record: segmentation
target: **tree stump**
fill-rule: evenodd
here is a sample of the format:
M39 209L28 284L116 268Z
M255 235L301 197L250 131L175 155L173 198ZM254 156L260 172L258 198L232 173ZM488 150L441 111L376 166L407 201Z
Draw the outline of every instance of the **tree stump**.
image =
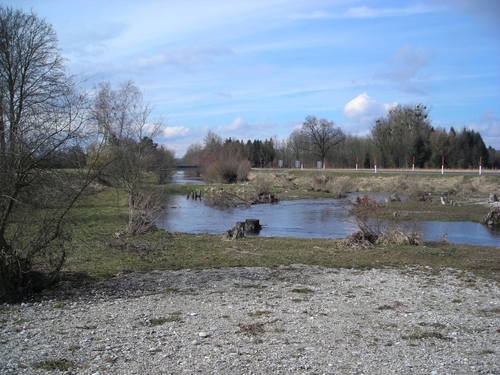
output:
M246 219L244 227L245 227L245 232L248 233L254 234L258 234L262 228L262 227L260 224L258 219Z
M232 230L233 234L233 238L236 239L243 238L245 235L245 223L241 222L236 222L236 223Z

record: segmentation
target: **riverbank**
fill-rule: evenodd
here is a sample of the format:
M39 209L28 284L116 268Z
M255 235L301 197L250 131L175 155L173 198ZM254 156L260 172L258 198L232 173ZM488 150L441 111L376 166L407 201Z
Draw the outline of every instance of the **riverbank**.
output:
M258 170L250 173L248 182L241 184L219 185L171 185L173 194L186 195L193 191L199 191L203 194L210 194L215 188L218 195L222 189L232 198L238 197L236 202L249 201L260 194L271 193L284 200L327 198L335 198L356 192L397 194L403 198L403 202L390 202L384 206L385 209L378 212L381 218L395 218L406 221L409 216L412 220L429 221L460 221L481 222L492 206L490 199L491 193L500 198L500 174L477 175L439 174L420 174L398 171L378 174L321 170ZM440 200L443 195L449 204L443 205Z
M439 242L428 243L423 246L375 246L355 250L343 247L340 240L324 239L248 237L237 241L224 242L220 235L167 233L162 231L139 236L122 235L121 231L127 218L126 197L113 189L105 189L80 202L73 213L76 226L73 234L72 247L68 253L65 269L65 277L82 274L99 279L125 272L140 271L191 269L205 269L215 267L257 266L270 267L292 264L318 265L334 268L357 268L404 267L408 265L428 266L433 268L450 267L472 272L488 278L500 279L500 260L498 247L455 245ZM273 189L283 189L293 195L302 192L309 194L317 192L306 191L314 176L302 179L309 182L295 182L297 189L288 190L273 180L286 181L291 178L287 172L276 177L274 172L264 172L244 186L229 186L235 189L251 189L263 185ZM474 213L476 209L484 210L478 216L484 215L488 209L477 204L464 207L425 202L414 202L422 207L421 211L434 211L429 208L434 207L448 215L455 216L458 208L462 212ZM482 194L486 202L487 192L500 188L500 178L489 176L482 185L484 190L477 189L477 194ZM373 187L377 180L386 187L401 176L372 177ZM466 179L466 184L457 186L460 197L468 182L474 186L479 183L474 179L470 182ZM455 176L443 179L449 181L443 187L458 183ZM350 176L334 176L332 180L343 179ZM432 182L436 176L431 176L425 184ZM357 182L358 186L364 187L362 180ZM317 194L327 194L332 198L332 193L321 192Z
M37 302L0 308L0 366L5 374L46 374L58 369L73 374L156 374L167 373L270 374L500 374L499 335L500 291L498 284L466 272L449 269L438 270L427 267L407 267L400 269L351 270L299 265L271 268L247 267L120 274L85 288L75 288L70 282L62 283Z

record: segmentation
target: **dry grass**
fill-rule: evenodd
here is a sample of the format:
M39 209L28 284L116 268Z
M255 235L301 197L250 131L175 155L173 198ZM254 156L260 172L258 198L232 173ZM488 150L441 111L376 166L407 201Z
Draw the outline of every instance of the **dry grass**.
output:
M409 172L379 173L326 171L322 170L266 170L264 171L252 171L249 176L249 186L258 190L263 190L278 193L286 198L337 197L351 191L370 192L385 192L403 194L413 199L418 199L430 195L438 197L447 192L455 192L456 198L464 204L475 198L486 198L492 193L500 195L500 174L481 175L425 174L417 174Z
M238 333L241 333L245 335L252 336L256 336L256 335L264 333L264 327L265 323L255 323L251 324L239 324L239 329Z

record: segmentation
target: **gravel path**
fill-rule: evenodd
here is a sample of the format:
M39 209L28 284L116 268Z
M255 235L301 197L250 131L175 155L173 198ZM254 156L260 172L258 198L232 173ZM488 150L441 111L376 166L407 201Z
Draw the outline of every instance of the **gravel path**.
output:
M341 270L304 266L273 268L233 268L198 271L168 271L143 274L125 274L97 284L90 289L74 289L68 284L60 284L58 292L40 302L0 307L0 374L40 374L51 373L84 374L404 374L500 374L500 289L498 284L455 270L432 271L428 269L384 270ZM36 364L70 369L61 371L36 368Z

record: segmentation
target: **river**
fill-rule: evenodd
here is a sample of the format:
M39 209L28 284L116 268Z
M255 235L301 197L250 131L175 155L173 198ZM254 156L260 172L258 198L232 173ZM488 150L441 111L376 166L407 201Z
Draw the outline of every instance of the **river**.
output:
M331 238L342 238L358 230L349 212L351 201L347 199L324 199L285 201L272 205L265 204L255 205L247 209L235 208L228 210L222 210L204 205L202 201L187 200L185 197L177 196L158 223L159 228L172 232L219 234L229 229L238 221L243 221L250 218L259 219L263 228L259 235L270 237ZM433 241L438 241L445 237L449 243L491 246L500 246L500 230L494 230L478 223L470 222L455 222L422 221L407 223L423 233L424 240ZM186 177L183 171L175 173L172 183L181 184L205 184L201 179ZM381 203L388 195L383 193L370 193L370 197ZM353 194L349 199L354 200L357 195L365 195L362 193Z
M237 221L244 221L248 219L259 219L263 228L259 235L267 237L333 238L342 238L358 230L349 212L351 203L349 199L308 199L289 201L282 201L277 204L262 204L254 205L249 208L234 208L227 210L207 206L200 200L187 199L183 196L176 196L157 225L162 229L172 232L180 232L197 234L202 233L218 234L232 228ZM423 232L424 240L439 241L444 235L449 243L494 246L500 246L500 231L491 229L481 224L470 222L422 222L408 223Z

